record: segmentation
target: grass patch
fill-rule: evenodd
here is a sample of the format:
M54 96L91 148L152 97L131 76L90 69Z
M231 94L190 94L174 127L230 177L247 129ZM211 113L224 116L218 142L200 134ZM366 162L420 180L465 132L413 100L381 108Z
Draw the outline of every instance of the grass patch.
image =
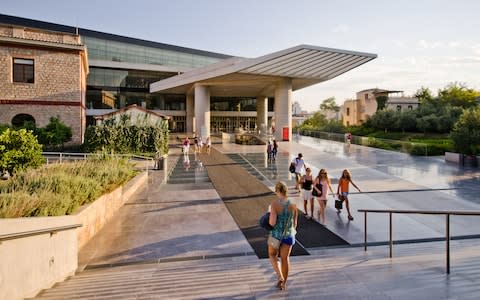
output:
M37 169L19 173L9 180L0 182L0 218L28 217L39 216L54 216L69 215L82 205L93 202L100 196L113 190L134 177L138 172L134 170L134 166L125 159L90 159L88 160L59 164L45 165Z

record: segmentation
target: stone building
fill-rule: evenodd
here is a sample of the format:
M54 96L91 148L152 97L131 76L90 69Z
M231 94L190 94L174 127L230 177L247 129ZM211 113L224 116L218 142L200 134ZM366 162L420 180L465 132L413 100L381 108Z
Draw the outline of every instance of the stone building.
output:
M86 80L89 68L86 50L78 35L31 28L20 26L0 24L0 124L22 125L26 121L34 122L37 127L45 127L49 122L51 117L60 117L61 121L72 128L72 142L81 143L86 124L85 109Z

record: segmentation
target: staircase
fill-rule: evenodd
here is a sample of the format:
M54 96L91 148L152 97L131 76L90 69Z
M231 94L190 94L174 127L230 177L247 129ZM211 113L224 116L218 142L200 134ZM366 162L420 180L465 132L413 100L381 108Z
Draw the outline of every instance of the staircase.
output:
M388 259L388 247L382 246L370 247L368 253L359 247L315 250L314 255L291 257L291 269L286 291L280 291L275 287L276 279L268 259L258 259L254 256L243 256L208 259L183 260L153 264L137 264L118 267L92 269L84 271L73 277L40 294L37 299L271 299L423 299L477 299L480 292L479 279L480 259L478 255L480 248L480 240L454 241L453 253L455 258L450 276L444 273L444 242L397 245L394 259Z
M195 154L190 154L188 155L184 155L179 158L175 166L169 176L167 180L167 184L191 184L211 182L209 177L206 170L203 166L200 160L195 160Z

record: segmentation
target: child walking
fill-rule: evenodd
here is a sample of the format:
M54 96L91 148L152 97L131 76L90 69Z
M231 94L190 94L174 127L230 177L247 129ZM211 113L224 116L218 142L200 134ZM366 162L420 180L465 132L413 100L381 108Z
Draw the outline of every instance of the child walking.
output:
M351 222L355 218L351 215L348 196L349 192L349 186L350 182L359 192L361 192L357 185L352 181L352 177L351 174L348 169L344 169L338 183L337 194L340 200L344 201L347 210L348 216L348 218ZM338 209L337 210L337 214L338 213L342 212Z

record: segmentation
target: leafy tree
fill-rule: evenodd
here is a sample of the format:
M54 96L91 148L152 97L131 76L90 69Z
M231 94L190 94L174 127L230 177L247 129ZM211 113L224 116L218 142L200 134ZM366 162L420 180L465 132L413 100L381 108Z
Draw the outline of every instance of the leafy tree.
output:
M472 154L478 154L480 151L480 107L465 110L463 113L455 124L450 136L453 141L455 148L458 152L471 155Z
M51 145L53 146L62 145L63 148L64 143L70 141L72 137L72 129L62 122L59 117L51 117L48 125L44 128L40 128L36 130L40 143L46 145Z
M401 112L400 111L396 119L396 127L404 133L406 132L404 131L415 131L416 129L416 120L417 116L416 112L412 110L412 111Z
M380 110L370 117L368 123L369 125L378 130L384 130L384 132L388 132L388 130L390 130L394 128L395 124L394 115L395 117L395 112L391 110Z
M386 103L388 100L388 96L378 96L376 97L377 107L377 111L382 110L385 108L386 104Z
M44 161L42 154L42 148L35 137L32 132L25 129L14 130L6 129L0 136L0 170L7 171L11 174L13 174L21 170L24 170L28 168L34 168L40 166Z
M445 89L439 90L438 95L439 100L444 104L450 104L453 106L457 106L465 108L468 108L476 106L476 99L480 94L480 93L459 83L450 83Z
M318 112L315 112L313 116L305 120L302 125L303 128L318 129L320 129L324 127L328 122L325 116L321 112L317 111Z
M336 101L334 97L330 97L322 101L322 102L320 105L320 110L325 111L332 111L337 112L341 109L340 108L336 103Z
M420 103L424 103L431 102L434 98L430 89L423 87L421 87L415 94L414 96L418 99Z

